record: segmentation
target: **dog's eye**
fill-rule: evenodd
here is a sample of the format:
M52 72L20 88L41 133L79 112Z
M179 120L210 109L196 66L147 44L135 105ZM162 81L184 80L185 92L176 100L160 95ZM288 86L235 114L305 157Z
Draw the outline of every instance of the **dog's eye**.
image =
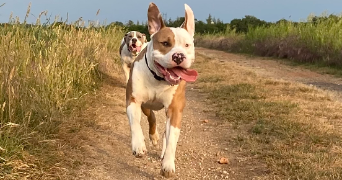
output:
M130 36L128 37L132 38L132 36Z
M163 45L165 46L169 46L169 43L165 41L166 42L162 42Z
M185 47L189 47L190 45L189 44L185 44Z
M138 38L143 38L140 36L138 36Z

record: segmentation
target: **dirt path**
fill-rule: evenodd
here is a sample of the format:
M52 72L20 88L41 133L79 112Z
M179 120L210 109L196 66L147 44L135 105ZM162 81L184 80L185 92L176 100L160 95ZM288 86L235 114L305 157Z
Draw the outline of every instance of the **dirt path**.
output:
M72 158L71 163L75 170L70 170L67 177L71 179L107 180L112 179L128 180L133 179L164 179L159 175L161 164L160 157L161 149L161 140L157 149L153 147L148 138L148 123L144 116L141 122L144 132L148 153L146 157L136 158L132 155L130 141L130 130L125 111L125 90L123 76L109 75L101 88L91 100L73 120L63 128L61 135L66 141L64 149L65 155ZM176 179L245 179L262 178L265 169L263 164L255 165L237 151L231 151L232 128L228 123L223 124L220 120L216 118L207 105L205 95L200 93L193 85L189 84L187 88L187 105L183 115L182 128L176 155ZM225 63L237 63L245 68L253 70L258 74L279 79L302 82L308 84L320 85L326 89L342 91L342 80L298 68L290 67L273 61L247 57L201 48L196 48L197 53L214 58ZM161 111L156 114L159 133L164 132L165 114ZM221 157L229 157L230 164L221 165L216 162ZM202 122L208 119L208 123Z
M228 53L221 51L214 50L203 48L196 48L196 52L203 55L225 62L231 62L236 63L243 67L247 68L251 70L259 75L273 78L278 79L303 83L308 85L312 85L325 90L330 90L334 92L339 100L342 100L342 78L337 78L327 74L321 74L299 67L290 66L283 64L280 60L270 59L269 58L251 57Z
M128 121L125 112L124 96L125 90L122 80L118 81L113 77L108 76L105 81L103 87L98 91L97 96L93 98L93 102L86 106L85 111L75 118L76 123L65 128L65 139L70 139L69 144L78 144L82 148L73 150L72 154L67 155L82 160L77 172L72 173L75 179L90 179L94 180L117 179L162 179L163 177L159 175L161 163L160 159L161 147L162 145L160 140L158 149L153 147L148 138L148 125L147 120L144 116L141 123L143 128L148 150L148 155L142 158L136 158L132 155L130 141L130 131ZM187 106L184 112L180 139L178 143L176 159L176 178L183 179L213 179L232 178L236 176L234 169L231 169L229 165L221 165L216 162L221 156L230 157L228 147L223 145L220 134L225 132L218 133L216 129L220 123L214 116L204 112L206 106L203 102L205 98L200 97L196 89L189 84L187 94ZM163 112L159 111L157 115L158 126L159 132L164 132L165 116ZM70 127L76 127L80 122L81 129L70 134ZM205 124L203 120L210 120Z

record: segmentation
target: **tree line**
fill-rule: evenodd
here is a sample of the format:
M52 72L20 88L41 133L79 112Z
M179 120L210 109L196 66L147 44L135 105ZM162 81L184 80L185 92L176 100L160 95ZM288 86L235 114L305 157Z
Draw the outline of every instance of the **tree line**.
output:
M208 34L223 33L229 31L234 31L237 33L246 33L252 28L259 27L264 26L262 27L267 27L275 24L284 23L291 23L296 26L300 23L311 23L316 26L319 22L326 21L337 22L342 18L333 14L326 16L313 16L309 18L307 22L293 22L285 19L281 19L275 22L268 22L260 19L254 16L248 15L242 18L237 18L232 20L228 23L225 23L219 19L214 18L209 14L208 18L204 21L199 20L195 19L196 33L203 34ZM108 25L108 27L115 26L121 26L127 28L128 31L133 30L140 31L140 32L148 34L147 22L143 23L138 22L136 23L130 20L126 24L117 21L112 23ZM169 19L164 23L170 27L177 27L181 25L184 21L184 17L179 17L174 20Z
M275 24L284 23L291 23L295 26L300 23L311 23L316 26L319 22L326 21L337 22L342 18L333 14L327 16L314 16L310 17L308 21L304 22L295 22L289 21L285 19L281 19L275 22L267 22L258 18L254 16L248 15L242 18L236 18L232 20L228 23L224 23L223 21L218 18L213 17L210 13L208 17L205 21L195 19L196 33L201 34L207 34L224 33L228 31L233 31L237 33L248 33L249 29L262 26L267 27ZM124 28L128 31L139 31L148 35L148 29L147 22L134 22L130 20L125 23L118 21L113 22L108 25L104 26L105 29L116 27L120 27ZM69 24L64 23L66 22L59 22L59 21L45 26L55 28L56 27L68 29L73 28L71 27L81 30L87 27L77 25L77 23ZM184 21L184 17L178 17L174 20L170 19L164 21L165 25L171 27L179 27ZM0 23L0 28L11 24L9 23ZM98 27L90 25L90 26L86 28L92 28L97 29ZM30 27L36 25L29 24L25 24L25 26ZM103 28L103 26L100 27Z

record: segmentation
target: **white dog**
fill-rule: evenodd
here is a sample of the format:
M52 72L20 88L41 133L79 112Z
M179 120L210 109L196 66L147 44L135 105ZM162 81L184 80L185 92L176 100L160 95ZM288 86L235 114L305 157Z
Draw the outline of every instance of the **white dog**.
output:
M157 145L159 138L154 112L151 110L159 110L164 108L166 113L166 129L163 137L162 162L162 169L161 173L166 177L170 177L175 171L175 158L176 148L180 132L182 113L185 106L185 90L186 82L193 82L197 79L198 73L190 68L195 59L194 37L195 25L193 12L189 6L185 4L185 21L181 27L175 28L165 26L158 8L154 3L150 3L148 10L148 24L151 41L147 43L147 47L140 53L131 66L130 77L127 84L126 93L126 100L127 114L131 128L132 148L133 154L138 157L143 156L146 152L144 137L140 123L142 111L147 116L149 123L149 136L153 145Z
M126 33L124 37L121 42L120 50L119 50L121 58L123 70L124 70L126 81L127 84L129 77L130 68L134 60L141 51L141 50L145 48L147 43L146 35L137 31L131 31L127 33Z

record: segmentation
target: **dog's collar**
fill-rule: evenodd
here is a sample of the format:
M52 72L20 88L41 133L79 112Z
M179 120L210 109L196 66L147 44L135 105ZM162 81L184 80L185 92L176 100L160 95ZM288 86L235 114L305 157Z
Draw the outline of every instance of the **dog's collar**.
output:
M152 70L150 68L148 64L146 53L145 54L145 61L148 68L156 80L161 81L165 81L165 79L164 78L159 76Z

